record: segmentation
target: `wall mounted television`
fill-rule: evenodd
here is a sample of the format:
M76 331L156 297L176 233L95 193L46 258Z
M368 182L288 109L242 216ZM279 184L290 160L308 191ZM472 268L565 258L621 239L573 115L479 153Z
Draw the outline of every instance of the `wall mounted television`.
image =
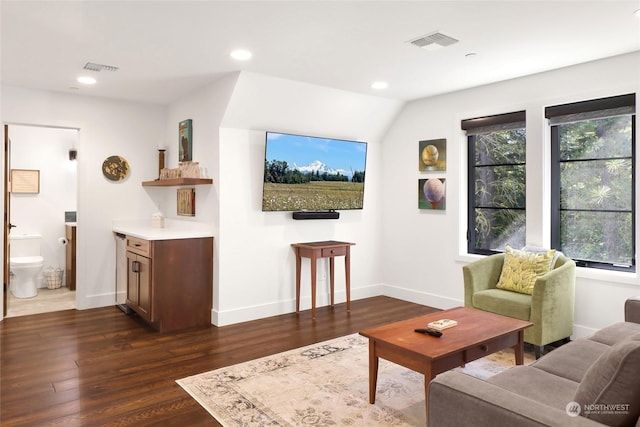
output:
M271 132L266 132L262 211L302 211L323 212L341 210L363 209L363 205L367 143L353 141Z

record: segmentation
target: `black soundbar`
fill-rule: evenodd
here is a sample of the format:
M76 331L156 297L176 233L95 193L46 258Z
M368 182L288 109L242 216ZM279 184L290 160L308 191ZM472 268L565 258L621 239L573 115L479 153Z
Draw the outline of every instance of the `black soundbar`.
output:
M338 219L340 214L338 211L328 210L323 210L319 211L297 211L293 212L293 219L298 220L323 219Z

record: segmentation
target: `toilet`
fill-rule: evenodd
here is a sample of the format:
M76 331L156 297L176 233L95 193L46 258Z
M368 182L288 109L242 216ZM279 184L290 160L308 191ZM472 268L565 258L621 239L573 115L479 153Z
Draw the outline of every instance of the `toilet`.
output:
M28 298L35 297L38 292L38 284L42 279L41 272L44 264L44 260L40 253L40 248L42 236L35 234L14 235L10 234L10 269L12 276L12 280L10 288L13 295L18 298Z

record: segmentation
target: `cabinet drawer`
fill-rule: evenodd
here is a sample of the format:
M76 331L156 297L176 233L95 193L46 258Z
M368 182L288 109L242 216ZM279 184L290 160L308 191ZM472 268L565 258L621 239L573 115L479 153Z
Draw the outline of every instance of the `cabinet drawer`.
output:
M146 240L137 238L135 237L127 236L126 241L127 250L138 254L146 256L150 256L150 242Z
M321 257L343 256L347 254L346 253L347 248L343 246L342 247L326 248L322 249Z

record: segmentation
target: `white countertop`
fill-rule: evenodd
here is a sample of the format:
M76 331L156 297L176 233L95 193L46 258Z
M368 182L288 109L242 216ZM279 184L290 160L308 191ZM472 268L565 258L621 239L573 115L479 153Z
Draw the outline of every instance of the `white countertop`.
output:
M118 233L147 240L168 240L197 238L214 237L212 224L187 221L165 219L165 228L159 228L152 227L152 222L150 218L149 220L114 220L112 226L112 231Z

